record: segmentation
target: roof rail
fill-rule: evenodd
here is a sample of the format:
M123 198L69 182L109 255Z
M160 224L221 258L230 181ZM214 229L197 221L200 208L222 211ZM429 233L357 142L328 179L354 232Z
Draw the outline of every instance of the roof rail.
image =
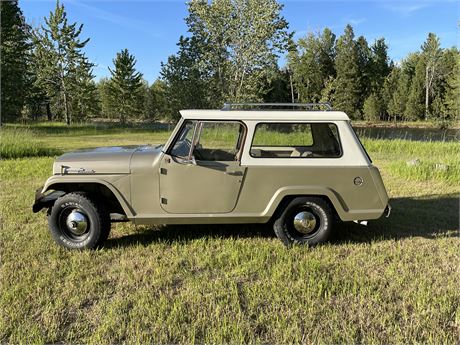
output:
M275 107L294 108L306 108L307 110L311 110L316 107L319 108L324 107L328 110L332 110L332 107L330 103L322 102L320 103L224 103L222 110L238 110L242 109L246 107L253 108Z

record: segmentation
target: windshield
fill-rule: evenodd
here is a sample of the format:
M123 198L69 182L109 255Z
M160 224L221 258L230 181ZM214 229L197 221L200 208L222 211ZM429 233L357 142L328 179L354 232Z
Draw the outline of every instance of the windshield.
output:
M195 123L188 121L183 127L173 147L170 152L171 155L177 157L186 158L189 156L194 132Z

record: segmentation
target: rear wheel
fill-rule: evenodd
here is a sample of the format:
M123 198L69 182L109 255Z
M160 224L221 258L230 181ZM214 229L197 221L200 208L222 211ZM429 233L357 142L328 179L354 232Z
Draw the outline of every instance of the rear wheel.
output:
M288 204L279 218L274 221L274 231L278 238L287 246L294 244L303 244L314 245L325 242L328 238L332 229L332 212L327 202L321 198L315 197L300 197L294 199Z
M108 213L101 206L97 206L85 193L69 193L57 199L52 208L48 218L49 228L52 236L57 243L69 249L91 249L102 245L109 235L110 229L110 218Z

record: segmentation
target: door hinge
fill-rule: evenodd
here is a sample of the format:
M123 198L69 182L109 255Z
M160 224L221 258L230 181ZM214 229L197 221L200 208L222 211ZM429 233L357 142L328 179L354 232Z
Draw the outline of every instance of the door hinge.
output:
M167 169L165 168L160 168L160 174L167 175Z

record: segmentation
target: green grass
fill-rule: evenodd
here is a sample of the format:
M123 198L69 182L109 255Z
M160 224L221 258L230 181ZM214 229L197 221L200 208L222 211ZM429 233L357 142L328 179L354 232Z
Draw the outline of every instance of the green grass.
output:
M3 128L0 132L0 157L4 159L41 156L50 156L60 154L60 150L55 148L42 146L35 133L29 129L19 128Z
M404 140L364 139L363 143L368 151L381 157L392 157L389 169L392 175L407 179L417 181L429 181L436 180L445 182L451 185L460 185L460 164L459 160L460 154L460 144L457 142L413 142ZM410 164L410 162L418 159L419 164Z
M393 162L390 166L390 172L395 175L408 179L418 181L424 181L437 180L445 182L452 185L458 185L460 182L460 165L458 161L449 161L449 166L445 163L437 163L431 158L430 161L426 161L413 165L407 164L407 162L399 161Z
M372 222L366 227L350 224L337 225L331 243L313 248L302 247L284 248L268 227L251 225L205 226L134 226L130 224L114 224L106 247L97 251L73 252L55 246L48 232L45 213L32 214L33 193L50 174L53 157L35 157L3 160L0 164L0 213L1 217L0 238L0 342L7 343L220 343L457 343L460 329L460 301L458 265L460 257L458 232L459 186L431 176L419 180L407 178L391 168L394 163L409 160L457 162L458 145L364 140L375 164L379 166L392 201L393 213L390 218ZM164 142L169 134L148 129L111 129L95 131L78 129L64 133L59 130L36 137L42 147L70 150L92 146ZM35 126L32 132L41 133Z

